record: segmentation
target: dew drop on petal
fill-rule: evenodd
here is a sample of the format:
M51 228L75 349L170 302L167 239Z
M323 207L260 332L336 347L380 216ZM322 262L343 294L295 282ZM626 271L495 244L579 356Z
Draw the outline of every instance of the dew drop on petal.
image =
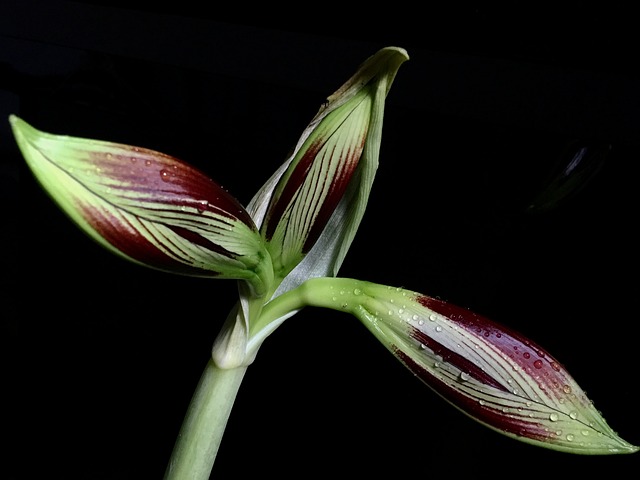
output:
M549 416L549 420L553 422L558 421L559 417L557 413L551 413Z
M436 326L435 330L438 332L441 332L442 331L442 327L440 326Z
M541 369L543 366L543 362L540 360L535 360L533 364L536 369Z

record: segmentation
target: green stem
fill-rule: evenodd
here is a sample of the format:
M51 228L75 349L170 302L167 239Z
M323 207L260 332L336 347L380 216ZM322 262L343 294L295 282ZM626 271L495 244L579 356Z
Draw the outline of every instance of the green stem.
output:
M359 290L369 283L350 278L334 277L317 277L308 279L298 287L279 296L264 306L259 319L255 325L255 331L259 331L265 328L270 323L289 312L309 306L349 312L359 303L353 301L355 297L359 295Z
M228 369L221 369L214 364L213 360L209 360L198 384L188 409L164 476L164 480L208 480L210 475L227 422L239 388L246 372L247 366Z
M209 480L218 450L236 397L247 368L247 364L241 363L235 368L220 368L213 359L209 359L189 406L165 473L164 480ZM254 329L258 332L289 313L307 306L324 307L339 310L347 310L346 299L351 299L362 282L350 279L332 278L317 278L308 280L299 287L278 297L259 310L259 318L253 319ZM214 347L214 351L218 348L225 352L232 350L236 342L226 341ZM252 348L256 350L265 338L258 333L252 338L255 343ZM233 326L237 325L238 309L231 311L229 325ZM229 336L220 337L229 340ZM242 351L247 347L243 343ZM229 333L234 330L229 326Z

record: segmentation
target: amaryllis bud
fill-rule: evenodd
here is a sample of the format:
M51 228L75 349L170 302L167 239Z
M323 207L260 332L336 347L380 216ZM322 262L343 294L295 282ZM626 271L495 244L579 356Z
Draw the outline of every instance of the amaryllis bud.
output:
M10 119L16 140L29 167L42 186L58 205L81 229L106 248L131 261L168 272L188 275L247 280L257 294L265 293L273 279L270 259L260 235L250 216L238 201L200 171L176 158L152 150L104 141L57 135L41 132L14 115Z
M395 47L387 47L379 51L364 62L350 79L329 98L302 134L292 155L253 199L248 208L268 243L276 277L282 280L311 253L309 261L300 266L300 274L288 278L281 291L290 289L312 276L331 276L335 275L350 245L363 215L378 164L385 99L400 65L408 59L406 50ZM317 246L318 252L309 252Z
M612 430L584 392L560 362L540 346L522 335L484 317L441 300L407 290L354 280L336 278L311 280L304 285L305 301L311 305L328 307L352 313L408 368L421 380L453 405L477 421L512 438L547 448L577 454L606 454L633 453L640 449L622 439Z

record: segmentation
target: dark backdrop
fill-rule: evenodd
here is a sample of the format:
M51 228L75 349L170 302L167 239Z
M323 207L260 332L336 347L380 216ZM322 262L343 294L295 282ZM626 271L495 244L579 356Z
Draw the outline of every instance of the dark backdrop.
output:
M636 175L640 111L631 14L574 4L563 9L490 8L474 3L440 9L389 5L379 12L371 5L346 14L339 7L307 4L303 12L245 5L219 7L103 5L98 2L4 1L0 5L0 210L2 429L4 440L1 479L160 479L183 415L216 334L235 296L234 283L175 277L130 265L103 251L70 224L34 182L18 151L6 120L13 112L44 131L123 142L157 149L198 165L245 203L286 156L322 102L353 73L362 60L388 44L406 48L412 60L402 66L388 98L379 171L368 212L340 274L416 290L454 302L520 330L560 358L621 437L640 444L640 419L637 408ZM638 456L584 457L555 453L515 442L473 423L415 380L354 318L309 308L281 326L264 345L242 386L214 470L214 478L247 478L260 474L284 478L385 475L415 479L442 472L459 476L586 474L598 469L623 472L638 471ZM579 151L584 154L570 178L576 188L557 190L547 181L567 167ZM541 194L547 208L527 209Z

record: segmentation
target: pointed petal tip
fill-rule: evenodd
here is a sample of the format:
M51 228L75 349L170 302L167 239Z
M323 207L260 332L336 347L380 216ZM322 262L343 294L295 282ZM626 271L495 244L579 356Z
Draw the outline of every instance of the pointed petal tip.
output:
M18 129L25 124L27 123L23 121L23 120L16 115L14 114L10 114L8 118L11 127L14 133L15 133L17 129Z

